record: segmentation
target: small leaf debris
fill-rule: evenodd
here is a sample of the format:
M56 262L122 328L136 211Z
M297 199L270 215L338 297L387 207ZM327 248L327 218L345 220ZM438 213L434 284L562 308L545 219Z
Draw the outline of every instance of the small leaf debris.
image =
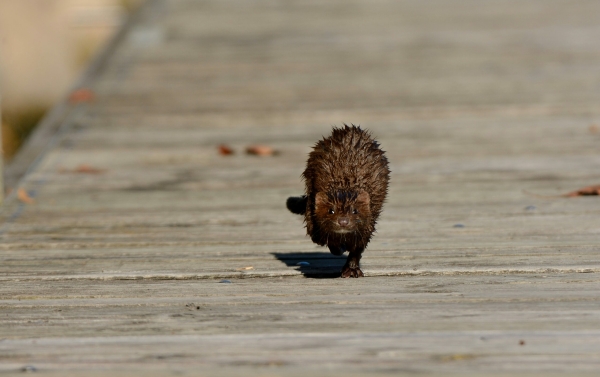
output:
M264 145L252 145L247 147L246 152L247 154L259 156L270 156L277 155L279 152L273 149L272 147Z
M568 197L591 196L600 196L600 185L592 185L594 186L589 186L573 191L564 194L558 195L541 195L530 192L526 190L523 190L523 193L533 196L541 198L555 198Z
M83 164L78 166L72 171L76 173L89 174L97 174L104 173L106 169L99 169L86 164Z
M225 144L222 144L218 146L218 150L220 155L232 155L234 154L234 150L232 148Z
M17 197L20 202L27 204L33 204L35 201L28 193L24 188L19 188L17 192Z
M575 191L570 192L562 195L560 196L567 197L588 196L596 196L600 195L600 185L595 185L593 186L588 186Z
M95 95L94 92L89 89L85 88L81 88L72 92L69 97L69 102L74 104L79 103L91 102L95 99Z
M66 169L62 168L58 171L61 173L67 173L86 174L100 174L104 173L107 169L100 169L86 164L82 164L72 169Z
M600 132L600 127L598 125L594 124L593 124L589 126L589 132L593 134L598 134L596 133Z

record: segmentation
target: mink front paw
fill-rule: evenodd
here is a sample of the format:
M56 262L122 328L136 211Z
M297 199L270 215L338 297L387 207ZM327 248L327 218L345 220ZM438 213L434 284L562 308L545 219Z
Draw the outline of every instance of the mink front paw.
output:
M352 267L348 265L347 265L342 269L341 276L343 278L355 278L364 277L364 275L359 266Z

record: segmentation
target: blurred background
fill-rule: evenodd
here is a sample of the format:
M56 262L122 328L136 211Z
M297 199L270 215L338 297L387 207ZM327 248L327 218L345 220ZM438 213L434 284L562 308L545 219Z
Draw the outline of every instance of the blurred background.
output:
M57 101L63 97L90 60L126 19L128 14L134 10L143 0L0 0L0 98L2 125L2 147L4 162L10 161L22 143L45 113Z

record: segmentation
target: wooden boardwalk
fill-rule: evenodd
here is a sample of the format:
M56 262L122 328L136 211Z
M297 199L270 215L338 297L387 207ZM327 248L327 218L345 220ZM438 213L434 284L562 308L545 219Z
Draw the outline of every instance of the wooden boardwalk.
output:
M13 189L0 214L0 374L34 370L45 375L156 375L255 376L454 374L459 375L597 375L600 365L600 200L596 197L536 197L525 192L554 196L600 182L600 2L580 0L418 1L241 1L149 0L84 77L79 86L92 90L94 98L81 94L59 105L8 169L6 180ZM342 121L369 128L388 152L392 170L390 194L376 236L363 256L364 279L336 279L344 260L312 244L304 234L301 219L285 210L285 198L302 193L301 175L310 146ZM266 158L244 154L246 146L264 143L281 153ZM228 144L236 153L228 157L217 153L217 145Z

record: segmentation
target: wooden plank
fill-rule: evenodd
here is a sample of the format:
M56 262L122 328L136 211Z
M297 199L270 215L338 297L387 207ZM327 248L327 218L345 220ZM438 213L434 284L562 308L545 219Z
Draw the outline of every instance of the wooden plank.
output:
M343 374L356 375L413 375L421 373L434 373L504 375L511 373L518 376L567 374L581 376L593 376L599 366L597 356L599 332L526 332L521 334L470 331L458 333L387 333L322 334L309 333L289 335L209 336L184 336L93 338L50 340L45 339L10 341L0 345L2 351L10 351L14 359L23 362L31 361L31 353L37 354L39 363L28 366L45 373L60 372L73 375L91 370L97 372L109 365L115 365L118 375L129 373L161 373L180 374L190 370L200 370L203 375L235 375L242 372L251 375L302 375L307 372L326 376ZM544 366L541 371L528 371L526 366L534 363Z
M36 281L14 282L11 286L1 285L2 312L17 320L0 320L6 339L0 343L1 354L10 355L11 364L2 364L6 371L21 365L32 365L44 372L60 369L64 371L111 366L117 370L131 368L143 372L148 362L165 369L173 362L184 370L200 367L209 375L217 375L228 367L253 373L264 372L261 367L273 363L269 372L279 376L305 367L356 373L483 372L487 367L500 372L593 372L598 366L599 336L589 328L597 328L600 320L597 294L598 274L560 275L373 278L353 281L322 279L232 279L230 283L196 281L176 282L154 281L133 281L124 285L118 282L85 282L75 285L67 281L40 284ZM23 332L37 332L35 340L17 340Z
M22 334L33 333L44 338L134 335L189 334L215 335L224 334L276 334L384 332L447 332L470 331L525 332L582 331L597 329L600 323L599 300L597 293L598 274L559 274L551 272L542 274L427 275L423 276L373 277L358 282L335 279L307 279L299 277L251 278L229 278L230 283L222 283L218 280L165 280L161 279L121 281L60 280L48 281L14 279L10 285L3 284L0 290L3 336L7 339L23 338Z

